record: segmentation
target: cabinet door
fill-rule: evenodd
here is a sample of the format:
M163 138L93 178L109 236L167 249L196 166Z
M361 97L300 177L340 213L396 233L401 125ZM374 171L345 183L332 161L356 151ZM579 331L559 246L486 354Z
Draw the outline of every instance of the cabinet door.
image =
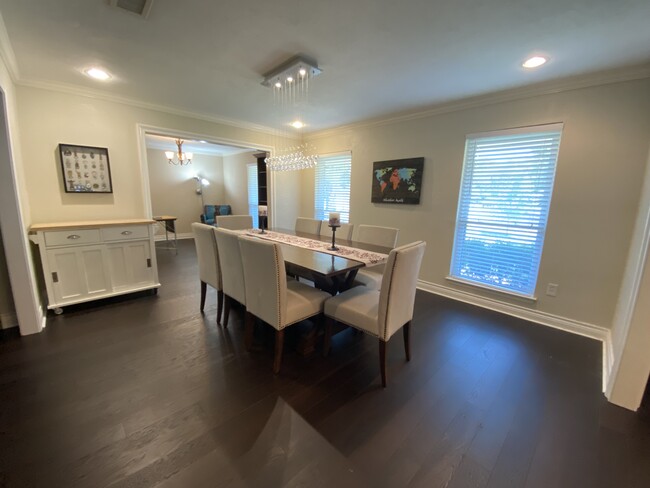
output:
M107 246L109 266L114 291L121 291L140 288L152 284L154 276L151 259L151 249L149 240L110 244Z
M104 295L110 291L110 282L105 268L103 246L85 246L54 249L47 252L49 268L52 274L51 278L55 297L58 304L82 300L95 295Z

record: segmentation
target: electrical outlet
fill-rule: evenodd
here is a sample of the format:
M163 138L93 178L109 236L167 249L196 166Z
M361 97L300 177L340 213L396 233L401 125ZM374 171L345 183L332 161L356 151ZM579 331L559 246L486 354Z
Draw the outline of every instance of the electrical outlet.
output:
M558 284L552 283L548 283L546 291L546 296L556 297L559 286Z

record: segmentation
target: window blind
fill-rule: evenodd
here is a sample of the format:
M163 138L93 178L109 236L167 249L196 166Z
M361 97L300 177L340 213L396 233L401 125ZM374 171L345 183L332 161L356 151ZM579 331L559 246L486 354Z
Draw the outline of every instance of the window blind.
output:
M324 156L319 157L319 160L315 170L315 188L314 219L324 220L329 218L329 212L339 212L341 223L349 223L351 163L351 155L349 152L341 154Z
M247 179L248 197L249 215L251 215L253 220L253 225L255 228L259 227L258 191L258 185L257 164L247 164Z
M453 253L450 273L452 277L532 297L536 286L553 185L562 128L561 123L550 126L504 131L486 136L469 136L467 140L459 200Z

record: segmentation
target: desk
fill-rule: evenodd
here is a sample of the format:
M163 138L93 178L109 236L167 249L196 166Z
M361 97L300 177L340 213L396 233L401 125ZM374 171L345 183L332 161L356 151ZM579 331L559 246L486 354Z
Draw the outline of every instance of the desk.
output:
M177 218L173 216L164 215L162 216L156 216L152 217L165 231L165 246L159 247L167 249L174 250L176 255L178 253L177 240L177 235L175 227L175 222ZM173 241L174 242L170 241L169 234L173 232Z

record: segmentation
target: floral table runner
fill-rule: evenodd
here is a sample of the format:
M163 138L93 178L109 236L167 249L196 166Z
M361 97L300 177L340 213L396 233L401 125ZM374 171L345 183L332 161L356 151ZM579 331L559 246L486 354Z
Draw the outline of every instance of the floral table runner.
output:
M271 231L266 231L262 235L259 230L254 229L245 231L243 233L268 240L282 243L313 250L361 262L368 266L376 265L387 262L388 255L380 253L339 245L337 244L338 250L334 251L329 249L332 243Z

